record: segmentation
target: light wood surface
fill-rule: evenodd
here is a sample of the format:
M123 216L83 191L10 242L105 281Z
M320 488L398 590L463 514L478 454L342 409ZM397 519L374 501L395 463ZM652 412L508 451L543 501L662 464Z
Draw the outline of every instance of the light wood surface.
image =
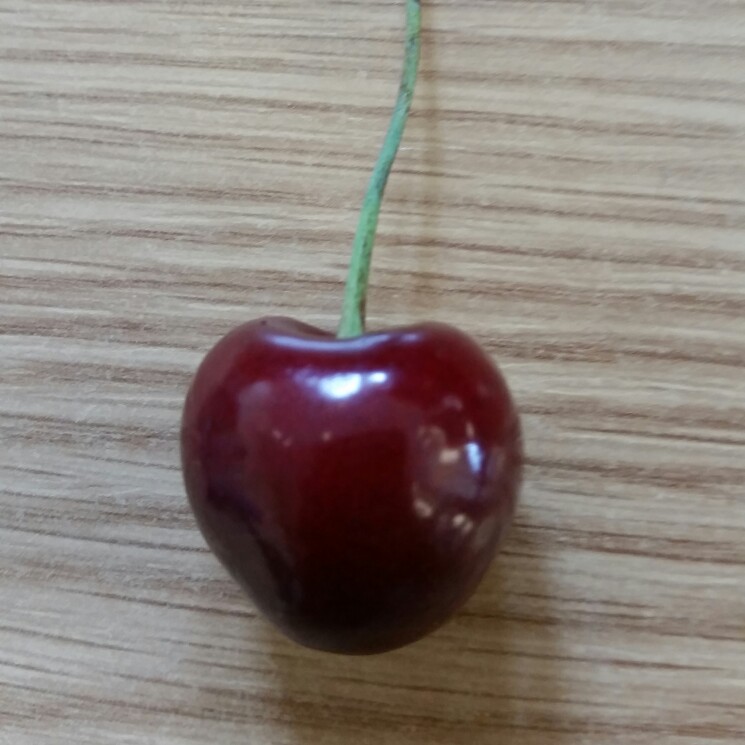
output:
M216 338L242 321L264 314L287 314L333 329L359 202L395 95L401 56L402 2L356 0L0 0L0 744L5 745L202 745L643 745L745 742L745 4L744 0L426 1L423 71L414 114L385 206L370 298L371 326L427 319L448 320L476 336L504 366L524 415L529 463L520 515L498 564L462 614L425 642L383 657L350 660L304 651L283 640L258 617L203 544L182 494L177 445L180 406L193 369Z

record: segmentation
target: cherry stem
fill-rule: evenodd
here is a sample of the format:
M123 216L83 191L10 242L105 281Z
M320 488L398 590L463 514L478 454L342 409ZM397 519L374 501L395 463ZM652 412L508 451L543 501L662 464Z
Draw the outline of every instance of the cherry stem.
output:
M353 246L352 255L346 287L338 336L343 339L358 336L365 332L366 299L370 273L370 268L382 201L391 171L401 143L413 100L421 52L421 0L406 0L407 31L405 61L399 92L388 131L372 175L363 203Z

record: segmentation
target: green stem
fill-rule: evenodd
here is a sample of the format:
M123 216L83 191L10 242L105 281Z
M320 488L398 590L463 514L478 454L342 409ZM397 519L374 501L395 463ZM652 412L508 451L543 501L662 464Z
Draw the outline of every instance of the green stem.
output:
M405 62L398 96L389 128L369 184L362 208L353 247L338 336L343 339L363 334L365 330L366 299L372 254L384 192L401 142L411 107L418 71L421 48L421 0L406 0L407 33Z

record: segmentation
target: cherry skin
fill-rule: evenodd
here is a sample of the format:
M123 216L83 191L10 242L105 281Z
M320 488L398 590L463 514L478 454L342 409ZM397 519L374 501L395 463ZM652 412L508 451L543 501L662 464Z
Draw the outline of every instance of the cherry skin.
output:
M245 324L224 337L207 356L192 383L183 415L182 454L186 489L201 530L216 555L251 596L260 610L291 638L307 646L338 653L363 654L383 652L414 641L445 622L473 592L491 562L513 514L521 478L522 450L518 415L502 376L478 345L462 333L446 325L426 324L341 339L291 319L267 318Z

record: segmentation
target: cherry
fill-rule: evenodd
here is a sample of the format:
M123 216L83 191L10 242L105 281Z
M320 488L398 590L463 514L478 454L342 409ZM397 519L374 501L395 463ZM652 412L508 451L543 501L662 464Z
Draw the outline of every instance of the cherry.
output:
M464 334L446 325L424 324L341 340L290 319L265 319L248 323L227 335L206 357L189 392L183 422L182 449L186 484L191 504L208 543L265 614L293 639L312 647L341 653L377 653L411 642L440 625L469 597L490 563L513 513L522 468L518 417L504 381L487 356Z
M291 319L267 318L245 324L224 337L205 358L191 386L184 411L181 443L186 490L197 520L211 548L265 614L290 637L306 645L333 652L358 654L382 652L412 642L441 624L471 595L488 567L513 516L521 477L522 455L519 419L505 382L487 355L467 335L446 325L429 323L366 334L365 305L371 258L382 199L410 110L420 53L421 0L406 0L408 33L403 77L393 118L365 198L355 241L338 337Z

